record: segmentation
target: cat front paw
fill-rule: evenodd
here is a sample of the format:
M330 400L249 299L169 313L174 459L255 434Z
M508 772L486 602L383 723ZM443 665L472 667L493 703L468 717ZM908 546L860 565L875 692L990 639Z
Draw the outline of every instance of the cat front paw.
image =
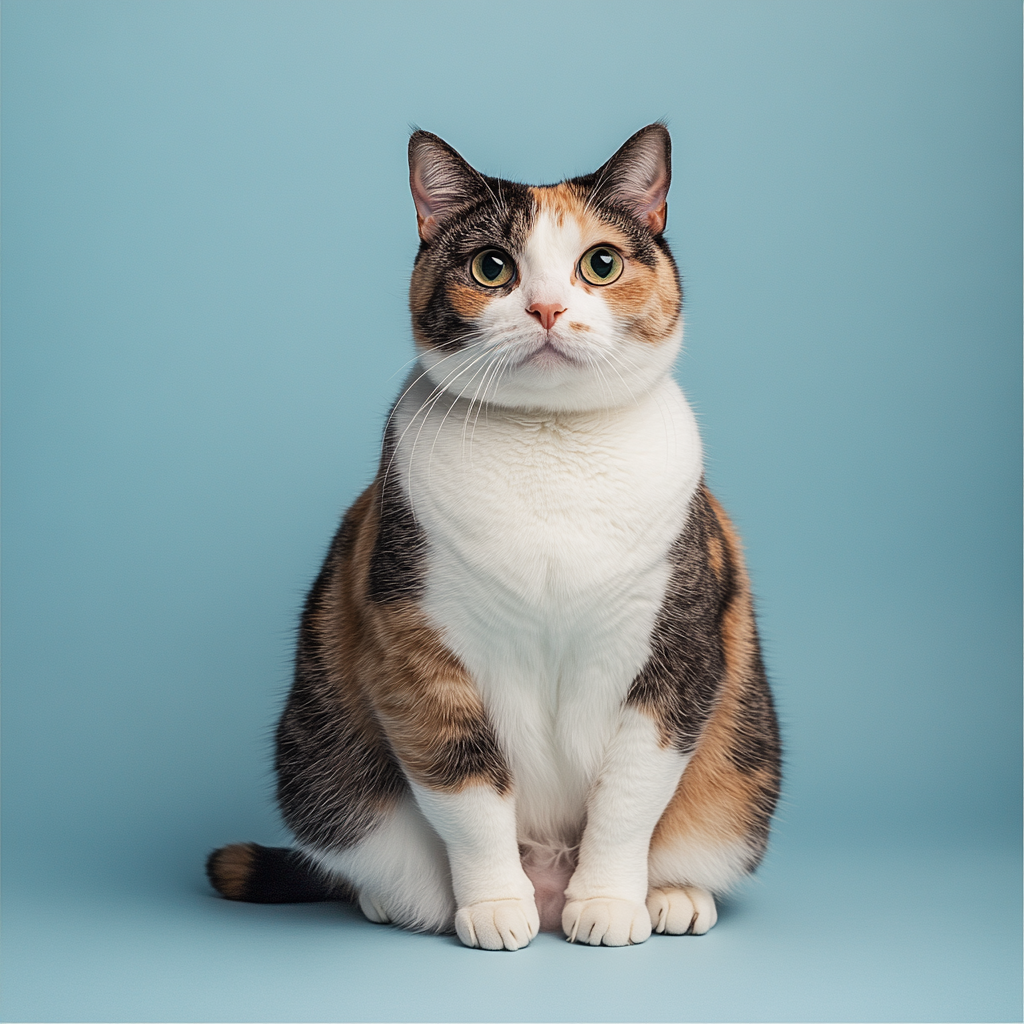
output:
M644 904L624 899L597 897L588 899L572 900L566 903L562 916L562 928L569 941L593 945L620 946L644 942L651 935L651 918Z
M463 944L470 947L492 950L515 950L525 947L539 932L539 915L533 899L504 899L478 902L458 909L455 919L456 932Z
M717 922L717 910L713 896L705 890L691 886L651 888L648 895L647 905L653 930L660 934L682 935L687 934L698 935L705 934Z

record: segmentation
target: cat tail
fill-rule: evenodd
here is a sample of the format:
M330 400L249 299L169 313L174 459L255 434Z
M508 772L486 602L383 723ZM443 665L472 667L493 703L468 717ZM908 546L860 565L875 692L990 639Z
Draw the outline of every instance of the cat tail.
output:
M210 854L206 863L206 873L213 888L224 898L238 901L258 903L291 903L333 901L355 902L355 892L344 883L324 877L299 850L291 848L272 848L253 843L236 843L217 849Z

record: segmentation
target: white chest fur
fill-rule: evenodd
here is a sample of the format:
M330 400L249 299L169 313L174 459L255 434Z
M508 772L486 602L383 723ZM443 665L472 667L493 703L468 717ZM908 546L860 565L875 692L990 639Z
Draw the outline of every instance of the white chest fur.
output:
M428 541L425 612L475 679L513 770L521 839L572 842L578 835L587 795L616 724L621 701L649 653L649 637L668 579L667 551L679 533L702 470L701 446L693 414L675 383L666 379L635 405L588 414L530 414L490 409L482 412L444 397L429 411L420 411L431 390L425 385L411 388L396 411L394 425L401 440L390 472L399 475Z

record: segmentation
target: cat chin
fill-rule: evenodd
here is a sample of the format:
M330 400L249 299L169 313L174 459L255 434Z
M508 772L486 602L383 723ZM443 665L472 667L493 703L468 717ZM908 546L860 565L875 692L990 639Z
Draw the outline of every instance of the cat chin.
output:
M680 336L644 353L644 358L627 364L620 357L617 364L609 361L588 365L553 361L542 363L532 360L501 380L488 396L489 403L516 409L533 409L555 412L592 412L634 404L650 392L670 373L681 345Z
M464 400L485 405L523 411L590 413L634 404L656 387L671 371L682 344L682 329L657 344L631 342L612 359L602 355L588 358L585 350L581 355L540 352L534 352L513 368L500 371L496 380L484 378L482 385L459 371L459 363L453 364L433 350L421 351L421 366L437 391L446 391ZM472 366L473 358L467 354L465 365Z

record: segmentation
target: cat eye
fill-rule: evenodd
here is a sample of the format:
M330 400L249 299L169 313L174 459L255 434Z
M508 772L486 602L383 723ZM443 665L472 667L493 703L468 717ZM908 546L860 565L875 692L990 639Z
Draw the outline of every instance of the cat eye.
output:
M508 284L514 277L516 268L513 260L508 254L498 249L485 249L474 256L470 267L472 276L476 282L486 287L495 288Z
M579 269L580 276L588 283L594 285L606 285L612 283L621 276L624 266L621 256L613 249L607 246L597 246L587 251L580 260Z

